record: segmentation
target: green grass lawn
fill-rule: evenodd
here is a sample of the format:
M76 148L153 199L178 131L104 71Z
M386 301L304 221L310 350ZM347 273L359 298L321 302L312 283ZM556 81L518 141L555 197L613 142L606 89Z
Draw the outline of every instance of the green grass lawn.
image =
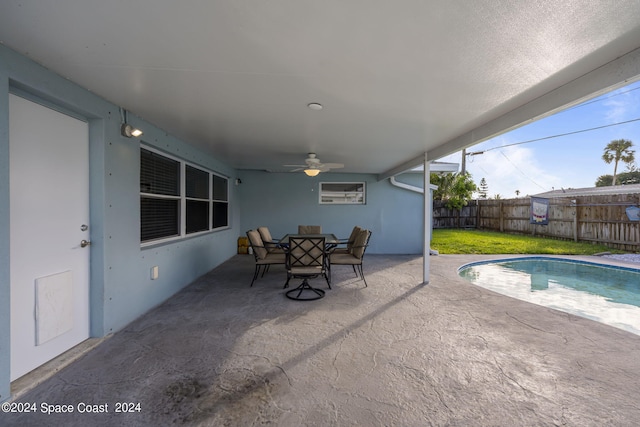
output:
M588 243L559 240L533 236L515 235L497 232L472 230L435 229L432 236L431 248L439 251L440 254L542 254L565 255L591 255L602 252L623 253L622 251L609 248L603 245L596 245Z

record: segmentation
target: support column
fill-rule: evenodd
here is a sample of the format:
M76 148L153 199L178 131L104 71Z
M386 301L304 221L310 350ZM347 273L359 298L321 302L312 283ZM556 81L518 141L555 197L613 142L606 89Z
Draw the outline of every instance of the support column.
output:
M432 212L433 208L432 201L432 196L430 188L430 163L427 157L427 153L424 154L424 194L423 198L424 202L423 217L424 232L423 253L423 284L429 283L430 275L430 247L432 228Z
M4 47L0 45L0 402L7 401L10 397L10 308L10 196L9 131L9 77L7 69L10 68L11 61L6 61ZM3 414L0 417L7 416Z

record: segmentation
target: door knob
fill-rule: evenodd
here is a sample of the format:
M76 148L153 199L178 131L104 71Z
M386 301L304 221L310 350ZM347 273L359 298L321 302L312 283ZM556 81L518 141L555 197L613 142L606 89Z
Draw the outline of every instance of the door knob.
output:
M88 246L92 243L91 242L83 239L84 240L81 240L80 244L81 248L83 248Z

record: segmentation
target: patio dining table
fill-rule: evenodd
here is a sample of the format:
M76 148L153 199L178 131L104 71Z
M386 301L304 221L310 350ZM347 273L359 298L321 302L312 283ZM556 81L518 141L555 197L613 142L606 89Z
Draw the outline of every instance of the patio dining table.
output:
M320 234L287 234L280 239L279 244L282 245L287 245L290 237L317 238L321 237L325 239L325 244L327 247L334 246L340 243L340 240L333 234L325 233Z

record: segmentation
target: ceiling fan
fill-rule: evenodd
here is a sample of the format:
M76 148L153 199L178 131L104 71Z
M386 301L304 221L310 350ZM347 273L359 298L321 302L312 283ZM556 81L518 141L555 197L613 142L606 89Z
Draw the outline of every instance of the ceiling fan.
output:
M292 167L297 168L290 171L293 172L304 171L306 175L311 176L317 176L321 172L325 172L331 169L336 169L343 168L345 164L337 163L321 163L319 158L318 160L315 153L308 153L308 157L305 161L306 165L282 165L285 167Z

